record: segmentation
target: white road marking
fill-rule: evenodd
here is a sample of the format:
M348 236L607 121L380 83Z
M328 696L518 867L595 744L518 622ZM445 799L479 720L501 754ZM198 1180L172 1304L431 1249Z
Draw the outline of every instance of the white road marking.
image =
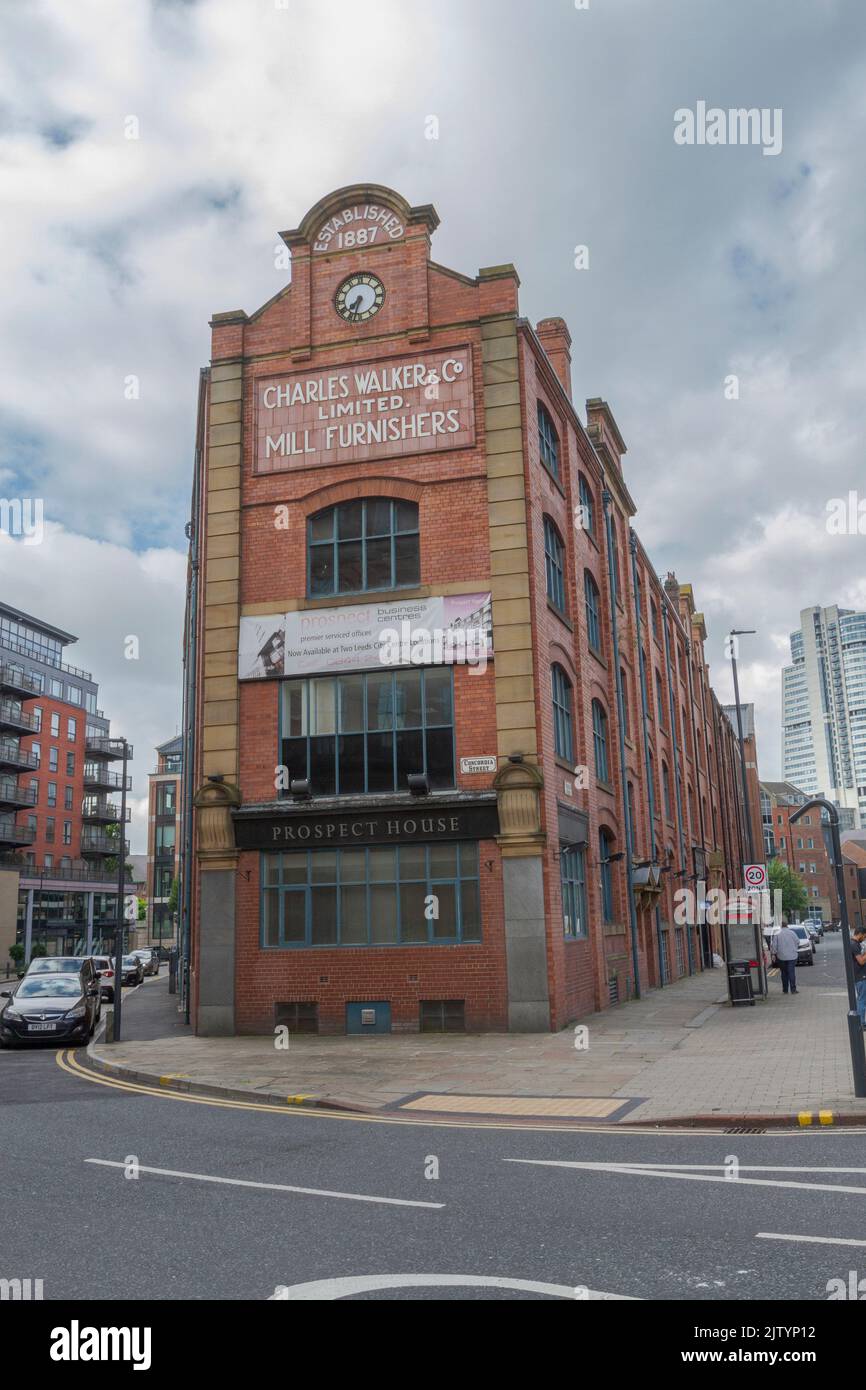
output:
M146 1166L138 1164L137 1172L163 1176L168 1176L209 1183L257 1189L397 1206L433 1209L442 1209L445 1204L439 1203L382 1197L338 1191L269 1183ZM125 1162L105 1160L97 1158L86 1158L85 1163L124 1169L128 1166Z
M784 1166L778 1165L747 1165L739 1163L738 1171L844 1174L866 1174L866 1167L838 1167L834 1166L812 1167L801 1165ZM663 1162L645 1162L625 1161L621 1163L612 1163L612 1167L616 1168L666 1170L711 1170L726 1171L729 1165L723 1164L683 1164Z
M807 1183L766 1179L716 1176L712 1174L678 1170L659 1164L654 1167L643 1167L635 1164L597 1163L543 1160L505 1159L502 1161L540 1166L578 1169L630 1176L645 1176L678 1180L722 1183L732 1187L755 1185L776 1188L803 1189L809 1191L824 1191L866 1195L866 1188L837 1184Z
M762 1239L796 1242L819 1243L846 1246L866 1247L866 1240L803 1235L757 1232L755 1238Z
M381 1274L370 1276L349 1276L278 1287L268 1301L332 1301L371 1291L401 1288L473 1287L512 1289L580 1301L640 1301L628 1296L586 1289L580 1287L502 1277L436 1274L409 1274L393 1275Z

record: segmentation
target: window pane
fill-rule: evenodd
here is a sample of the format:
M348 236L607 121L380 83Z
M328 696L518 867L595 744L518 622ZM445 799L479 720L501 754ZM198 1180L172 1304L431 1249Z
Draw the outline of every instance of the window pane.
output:
M331 677L312 681L310 685L310 733L314 735L332 734L336 732L336 683Z
M427 725L450 725L452 721L452 674L449 668L427 669L424 674L424 694Z
M397 874L396 869L396 850L389 848L380 848L376 847L369 850L369 876L371 881L396 881Z
M340 678L339 688L340 728L342 732L355 732L363 730L363 715L364 681L363 675Z
M362 556L362 543L358 541L340 543L338 550L339 582L338 587L340 592L351 592L359 590L363 587Z
M394 790L393 749L393 735L389 733L372 733L367 735L367 789L370 792Z
M289 739L283 741L283 752L282 756L283 764L288 769L288 776L290 780L302 780L307 778L307 740L303 739Z
M421 704L421 674L419 670L398 671L395 675L395 698L396 728L401 729L419 729L422 723Z
M391 503L390 499L367 500L366 507L366 533L367 537L376 536L388 536L391 529Z
M362 501L353 501L341 504L338 508L338 536L341 541L350 538L360 538L362 523Z
M370 941L379 944L397 941L397 890L395 886L381 886L371 886L370 893Z
M397 500L395 506L396 530L401 531L410 531L418 529L418 507L416 503Z
M435 884L430 891L437 898L438 916L432 919L432 931L434 940L439 939L456 939L457 927L456 886L452 884Z
M402 883L400 890L400 913L401 941L406 942L427 942L429 934L429 925L425 916L425 901L427 894L427 887L425 883L409 884Z
M481 939L481 931L479 901L479 893L477 881L463 881L460 886L462 929L462 941L475 941Z
M266 891L264 895L264 941L267 946L276 946L280 945L279 927L280 895L278 891Z
M452 844L434 844L430 846L430 878L457 878L457 864L458 848L456 843Z
M337 940L337 891L335 887L316 887L311 890L311 903L312 915L311 938L312 944L335 944Z
M395 540L395 570L394 581L395 585L414 585L420 583L420 561L419 540L417 536L398 536Z
M337 850L322 850L313 852L311 856L311 871L310 878L312 883L335 883L337 878Z
M423 735L420 730L401 730L396 735L396 750L397 764L396 789L405 792L408 788L407 778L411 774L423 773L424 765Z
M343 735L338 740L339 782L339 794L363 793L365 789L364 746L364 735L360 733L351 735Z
M389 538L367 541L366 560L367 566L365 587L370 589L391 587L392 582L391 565L391 542Z
M477 876L478 870L478 847L476 842L465 842L460 844L460 871L463 876Z
M270 885L279 883L280 879L280 856L277 854L269 854L265 856L263 876L265 884ZM163 896L160 892L156 896Z
M309 528L310 540L314 542L333 538L335 510L330 508L310 519Z
M340 938L341 944L358 944L367 942L366 897L366 888L362 885L341 888L341 917Z
M364 849L347 849L342 851L340 866L341 883L356 882L364 883L366 877L366 857Z
M454 787L454 757L452 728L428 730L426 736L427 765L426 770L431 789Z
M421 879L426 880L426 864L425 849L423 845L408 845L400 847L399 858L399 872L401 882L414 879Z
M311 595L332 593L334 589L334 551L331 545L311 547L310 556L310 591Z
M310 757L310 772L311 790L320 795L336 794L336 779L335 756L336 741L333 737L311 738L309 747Z
M306 893L302 891L290 891L283 893L283 938L285 943L303 943L306 938Z
M385 730L393 728L393 676L389 674L374 674L367 677L367 728L373 730Z

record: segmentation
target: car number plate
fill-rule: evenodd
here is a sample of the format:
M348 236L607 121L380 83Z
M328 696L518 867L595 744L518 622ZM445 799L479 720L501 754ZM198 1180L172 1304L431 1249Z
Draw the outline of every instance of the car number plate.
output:
M28 1026L28 1030L33 1032L40 1031L55 1031L57 1026L56 1022L48 1022L46 1023L30 1023Z

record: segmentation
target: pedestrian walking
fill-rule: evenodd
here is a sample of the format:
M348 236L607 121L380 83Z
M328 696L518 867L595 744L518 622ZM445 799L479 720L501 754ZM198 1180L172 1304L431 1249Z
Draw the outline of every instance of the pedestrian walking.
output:
M854 929L851 946L853 958L853 972L854 976L858 1015L862 1026L866 1029L866 929L859 927Z
M799 939L796 933L789 927L787 918L783 917L781 928L775 937L773 945L776 959L779 964L782 984L783 994L797 994L796 973L796 966L799 950Z

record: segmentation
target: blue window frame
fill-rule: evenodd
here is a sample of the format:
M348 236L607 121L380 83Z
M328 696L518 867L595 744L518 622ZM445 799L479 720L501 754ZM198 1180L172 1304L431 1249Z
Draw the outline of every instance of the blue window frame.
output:
M603 921L607 924L614 922L614 903L612 873L610 855L610 840L608 834L602 829L598 836L599 852L600 880L602 913Z
M307 520L308 568L307 593L312 596L382 590L418 585L420 579L420 544L418 506L414 502L388 498L366 498L343 502L315 514Z
M585 853L583 847L571 846L562 850L560 855L563 922L564 935L569 938L585 937L587 933L587 918L585 884Z
M596 651L601 652L600 601L600 593L593 577L589 570L584 570L584 590L588 640L591 647Z
M264 948L352 947L450 944L481 941L477 842L457 842L265 853L261 857L261 943Z
M672 809L670 783L669 772L666 764L663 761L661 770L662 782L662 788L664 811L665 816L668 820L672 820Z
M609 773L607 743L607 716L599 700L592 700L592 715L595 767L597 779L605 783L609 783Z
M595 535L595 506L593 494L587 479L584 474L580 472L578 481L579 503L584 510L583 517L586 529L591 535Z
M555 751L557 755L570 763L574 761L572 718L572 685L561 665L554 664L552 668L552 697L554 720Z
M555 478L559 479L560 475L559 450L559 438L552 419L547 409L542 403L538 402L537 412L540 458Z
M406 791L409 773L426 773L432 790L455 786L453 676L450 666L425 668L412 668L283 681L281 689L281 761L291 780L309 780L313 794L328 795Z
M565 549L559 532L551 519L545 515L544 522L544 540L547 594L548 598L559 611L564 613L566 608L565 595Z

